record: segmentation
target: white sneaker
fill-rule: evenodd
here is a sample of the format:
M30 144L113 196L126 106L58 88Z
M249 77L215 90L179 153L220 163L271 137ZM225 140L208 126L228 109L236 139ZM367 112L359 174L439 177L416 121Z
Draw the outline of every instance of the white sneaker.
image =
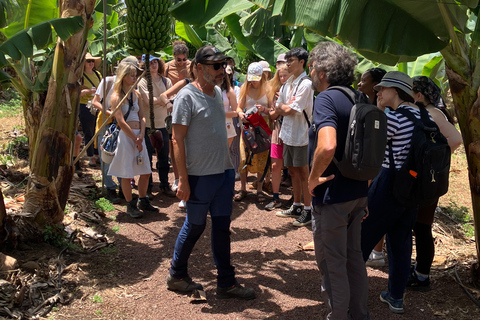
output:
M179 208L183 209L186 208L186 202L183 200L181 200L178 205L179 207Z
M382 251L380 254L378 254L372 251L366 263L366 266L375 267L381 267L385 266L385 255Z
M178 184L179 180L177 179L175 179L173 185L171 186L171 190L175 192L176 192L178 188Z

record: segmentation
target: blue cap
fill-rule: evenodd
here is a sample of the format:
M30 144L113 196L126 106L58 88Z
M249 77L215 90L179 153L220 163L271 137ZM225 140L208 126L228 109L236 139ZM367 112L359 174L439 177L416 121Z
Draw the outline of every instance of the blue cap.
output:
M157 60L161 59L152 55L150 55L150 57L149 61L151 62L153 60ZM145 56L147 55L143 54L142 57L142 61L146 62L145 61Z

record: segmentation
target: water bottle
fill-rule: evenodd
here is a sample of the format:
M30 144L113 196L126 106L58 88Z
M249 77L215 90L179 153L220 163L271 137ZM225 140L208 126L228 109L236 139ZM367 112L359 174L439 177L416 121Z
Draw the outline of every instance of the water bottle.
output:
M252 149L256 149L258 146L251 132L247 130L245 130L245 136L249 145L250 145Z

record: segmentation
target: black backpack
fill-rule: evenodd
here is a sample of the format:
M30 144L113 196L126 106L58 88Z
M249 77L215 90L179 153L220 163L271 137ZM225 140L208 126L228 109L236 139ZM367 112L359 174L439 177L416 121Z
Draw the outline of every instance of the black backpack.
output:
M428 111L420 107L421 120L417 119L409 110L403 109L397 109L396 112L400 113L414 123L414 128L411 140L411 147L406 159L400 170L395 171L393 182L393 193L396 199L404 206L410 208L429 206L436 202L439 197L443 195L448 191L451 151L447 140L441 133L438 127L433 120L430 120ZM389 155L391 169L395 170L394 160L392 150L392 145L389 141L389 146L390 150Z
M345 94L350 100L354 104L350 113L349 124L343 156L340 161L334 158L333 161L343 176L350 179L362 181L370 180L376 177L381 169L384 158L387 141L387 122L385 113L376 106L372 104L366 95L343 86L332 86L327 90L338 90Z

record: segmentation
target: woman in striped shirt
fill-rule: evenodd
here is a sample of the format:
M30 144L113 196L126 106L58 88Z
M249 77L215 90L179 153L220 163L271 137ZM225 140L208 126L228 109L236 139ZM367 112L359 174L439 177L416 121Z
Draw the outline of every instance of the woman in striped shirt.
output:
M395 110L402 108L410 111L420 120L420 113L412 95L412 78L401 72L393 71L387 73L376 87L378 99L376 104L380 107L389 107L392 111L387 114L387 138L388 142L386 150L382 169L378 176L373 180L369 190L368 199L369 216L364 221L362 227L362 249L364 258L366 262L370 253L379 240L386 234L386 238L389 269L388 291L381 291L380 300L388 304L391 311L395 313L403 313L403 296L409 275L412 249L412 229L416 221L417 210L404 207L396 200L392 186L393 171L400 169L410 150L414 124L404 116ZM390 164L390 152L392 152L394 164Z

